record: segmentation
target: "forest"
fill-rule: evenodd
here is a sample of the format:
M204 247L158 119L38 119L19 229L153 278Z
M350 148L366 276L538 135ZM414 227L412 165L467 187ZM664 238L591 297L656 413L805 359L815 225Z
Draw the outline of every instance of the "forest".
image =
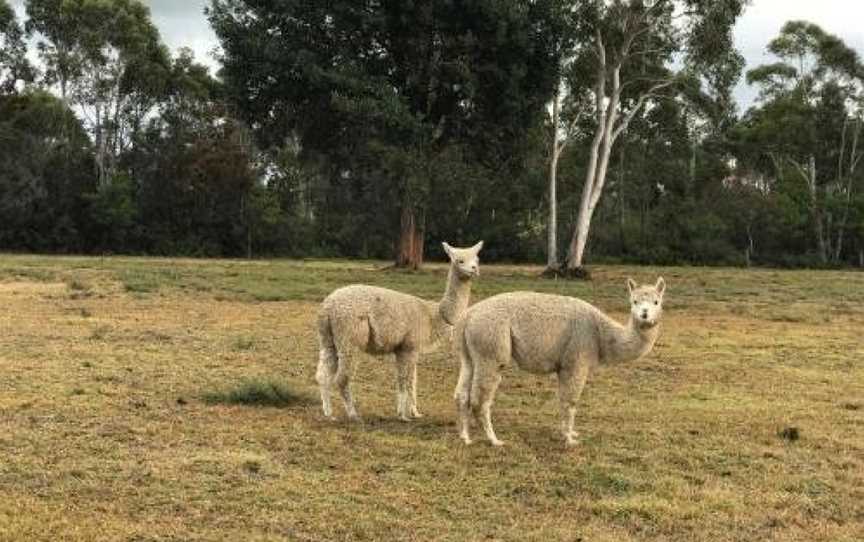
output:
M864 68L858 53L829 31L806 21L788 21L767 46L772 62L747 70L731 31L747 6L747 0L463 0L397 1L212 0L205 13L219 40L219 73L212 73L187 49L172 51L165 45L146 5L138 0L26 0L23 17L0 0L0 252L218 257L338 257L382 259L410 269L443 257L440 240L463 246L484 239L484 261L544 263L551 272L574 273L599 262L792 267L864 267L864 144L861 140ZM742 77L760 92L751 108L740 110L732 91Z

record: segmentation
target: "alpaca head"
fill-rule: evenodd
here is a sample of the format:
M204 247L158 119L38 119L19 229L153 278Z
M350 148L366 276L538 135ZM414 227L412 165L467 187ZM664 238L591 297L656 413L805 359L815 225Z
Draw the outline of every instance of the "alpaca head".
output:
M479 275L479 253L483 246L482 240L472 247L468 248L458 248L450 246L447 242L443 242L442 245L451 262L451 267L455 267L459 277L465 279L475 277Z
M641 328L651 328L655 326L659 323L662 313L662 306L666 285L663 278L659 277L655 285L647 285L639 286L631 279L627 278L627 285L630 297L631 307L631 319Z

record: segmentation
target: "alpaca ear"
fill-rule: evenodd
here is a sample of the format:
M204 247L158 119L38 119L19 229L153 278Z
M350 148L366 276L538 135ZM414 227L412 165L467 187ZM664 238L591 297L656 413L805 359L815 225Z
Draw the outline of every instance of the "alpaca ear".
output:
M664 281L663 277L659 277L656 283L655 288L657 290L658 294L662 296L665 292L666 286L665 279Z
M453 257L453 248L446 242L442 242L442 246L446 254L452 259Z
M637 287L637 285L635 281L634 281L630 278L628 278L627 281L628 292L632 294L632 293Z
M473 246L471 250L476 254L480 251L483 247L484 242L482 240L477 243L477 244Z

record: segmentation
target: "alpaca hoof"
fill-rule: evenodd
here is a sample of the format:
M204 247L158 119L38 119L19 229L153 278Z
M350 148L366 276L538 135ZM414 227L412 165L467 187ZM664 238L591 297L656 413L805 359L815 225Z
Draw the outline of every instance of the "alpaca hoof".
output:
M356 414L352 415L349 415L347 418L348 422L351 423L361 424L363 423L363 419L360 415Z
M580 443L578 439L580 433L573 432L565 436L565 442L568 447L572 447L576 446Z
M471 438L467 435L461 435L460 438L466 446L471 445L473 442Z
M420 419L424 417L424 415L418 411L414 411L411 416L412 418L416 419Z
M492 440L490 440L490 444L495 447L503 447L505 443L503 441L496 439Z
M410 422L414 419L412 417L405 415L399 415L398 418L400 421L405 422Z

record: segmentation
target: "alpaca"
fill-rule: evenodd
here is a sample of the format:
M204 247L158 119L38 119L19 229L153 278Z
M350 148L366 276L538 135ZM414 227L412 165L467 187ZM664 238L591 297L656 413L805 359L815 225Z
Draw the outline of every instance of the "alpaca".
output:
M628 325L621 325L587 302L576 298L528 292L505 293L481 301L470 308L455 328L453 348L461 363L460 373L454 396L457 403L460 437L466 444L470 444L469 425L471 413L481 421L488 439L495 447L504 444L496 437L491 421L491 406L501 379L500 372L511 359L521 369L537 374L557 373L559 385L560 417L561 429L567 445L574 445L577 434L574 430L575 406L586 382L589 371L596 364L635 360L650 352L658 336L665 282L661 276L654 286L638 286L630 279L626 280L632 308Z
M433 302L388 289L365 285L351 285L335 290L322 303L318 317L318 332L320 351L316 379L319 384L324 416L333 419L331 399L333 386L337 388L342 398L349 420L360 420L350 389L354 353L359 350L372 355L395 354L397 378L397 415L403 420L422 417L417 408L417 362L421 351L430 351L452 335L452 327L461 317L468 306L472 281L479 273L479 253L483 245L481 241L470 248L455 248L445 243L441 243L451 262L445 292L440 302Z

